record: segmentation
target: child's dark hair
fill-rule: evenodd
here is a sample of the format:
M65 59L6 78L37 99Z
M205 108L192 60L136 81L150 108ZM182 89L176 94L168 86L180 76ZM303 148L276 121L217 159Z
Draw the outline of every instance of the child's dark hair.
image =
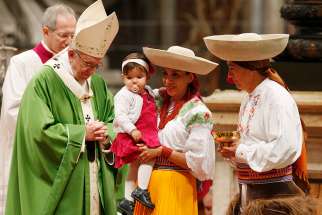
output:
M130 59L140 59L144 61L148 64L149 68L150 71L147 71L145 67L139 64L134 62L130 62L125 65L122 70L122 74L125 75L127 75L128 71L132 70L131 69L139 67L140 68L144 71L145 71L148 76L151 72L152 66L150 62L145 56L144 54L137 52L135 52L128 55L124 58L122 62L123 62Z

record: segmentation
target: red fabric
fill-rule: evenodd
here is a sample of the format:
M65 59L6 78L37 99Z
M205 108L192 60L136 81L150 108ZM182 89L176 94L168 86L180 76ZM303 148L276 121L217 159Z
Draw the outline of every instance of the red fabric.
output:
M33 49L37 54L40 58L43 64L47 62L52 56L53 58L53 53L52 53L45 49L45 48L42 44L41 42L37 44Z
M159 129L163 129L167 123L176 117L184 103L186 102L184 101L182 101L176 102L174 109L172 113L168 115L168 111L170 103L170 99L166 99L164 102L164 103L161 108L160 114L160 118Z
M232 76L230 72L229 71L226 78L226 82L229 84L234 84L234 82Z
M270 179L279 178L286 176L292 175L292 166L287 166L283 168L277 169L273 169L269 171L263 172L257 172L251 169L248 165L244 164L242 165L237 165L237 169L236 170L237 174L237 178L241 180L253 181L260 180L266 180Z
M142 142L151 148L155 148L161 145L160 144L158 138L157 119L157 115L155 102L153 97L146 92L143 96L142 94L143 104L141 114L139 118L135 124L137 128L142 134ZM128 133L119 133L113 142L111 149L115 156L115 167L118 168L127 163L129 163L135 160L139 154L138 147L135 145L137 144Z
M213 183L213 181L211 180L206 180L204 181L198 181L197 196L198 200L202 200L209 191Z
M162 150L161 155L162 156L168 159L171 155L173 151L172 149L165 146L162 146Z

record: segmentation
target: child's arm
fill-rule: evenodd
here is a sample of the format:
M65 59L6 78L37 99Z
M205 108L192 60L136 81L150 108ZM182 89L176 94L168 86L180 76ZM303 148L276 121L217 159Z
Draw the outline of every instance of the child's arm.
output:
M137 129L134 129L131 133L132 138L136 141L134 142L139 142L140 141L142 137L142 133Z
M131 132L136 129L136 127L131 121L128 116L130 111L131 103L134 98L127 94L119 92L114 98L115 114L115 118L113 124L116 129L129 134L131 135Z

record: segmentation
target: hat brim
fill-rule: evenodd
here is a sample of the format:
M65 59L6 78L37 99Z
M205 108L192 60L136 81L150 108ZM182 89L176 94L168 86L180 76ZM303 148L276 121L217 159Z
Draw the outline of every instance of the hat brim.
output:
M205 75L212 71L213 70L218 66L218 64L203 58L195 56L193 57L184 56L179 54L174 53L163 50L145 47L144 46L143 51L146 56L151 62L153 64L160 67L173 69L183 71L189 72L201 75Z
M241 40L240 42L232 39L237 35L218 35L205 37L204 40L207 47L210 52L219 58L228 61L253 61L260 60L269 59L276 56L282 52L286 47L288 42L289 36L288 34L263 34L261 40L247 41Z

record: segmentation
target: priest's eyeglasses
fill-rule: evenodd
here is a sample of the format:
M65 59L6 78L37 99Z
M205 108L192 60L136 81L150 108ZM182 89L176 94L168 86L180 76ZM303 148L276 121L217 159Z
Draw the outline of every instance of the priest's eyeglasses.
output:
M55 29L53 29L47 26L49 30L55 34L58 38L62 40L66 40L70 38L71 40L74 36L74 32L70 32L66 31L67 32L62 31L58 31Z
M71 38L71 40L74 36L74 33L70 33L58 32L54 31L55 34L60 38L65 40Z
M79 52L75 50L74 51L77 55L81 61L82 62L82 66L87 68L92 69L100 70L100 67L101 69L103 65L102 63L96 64L89 63L87 62L81 57Z

